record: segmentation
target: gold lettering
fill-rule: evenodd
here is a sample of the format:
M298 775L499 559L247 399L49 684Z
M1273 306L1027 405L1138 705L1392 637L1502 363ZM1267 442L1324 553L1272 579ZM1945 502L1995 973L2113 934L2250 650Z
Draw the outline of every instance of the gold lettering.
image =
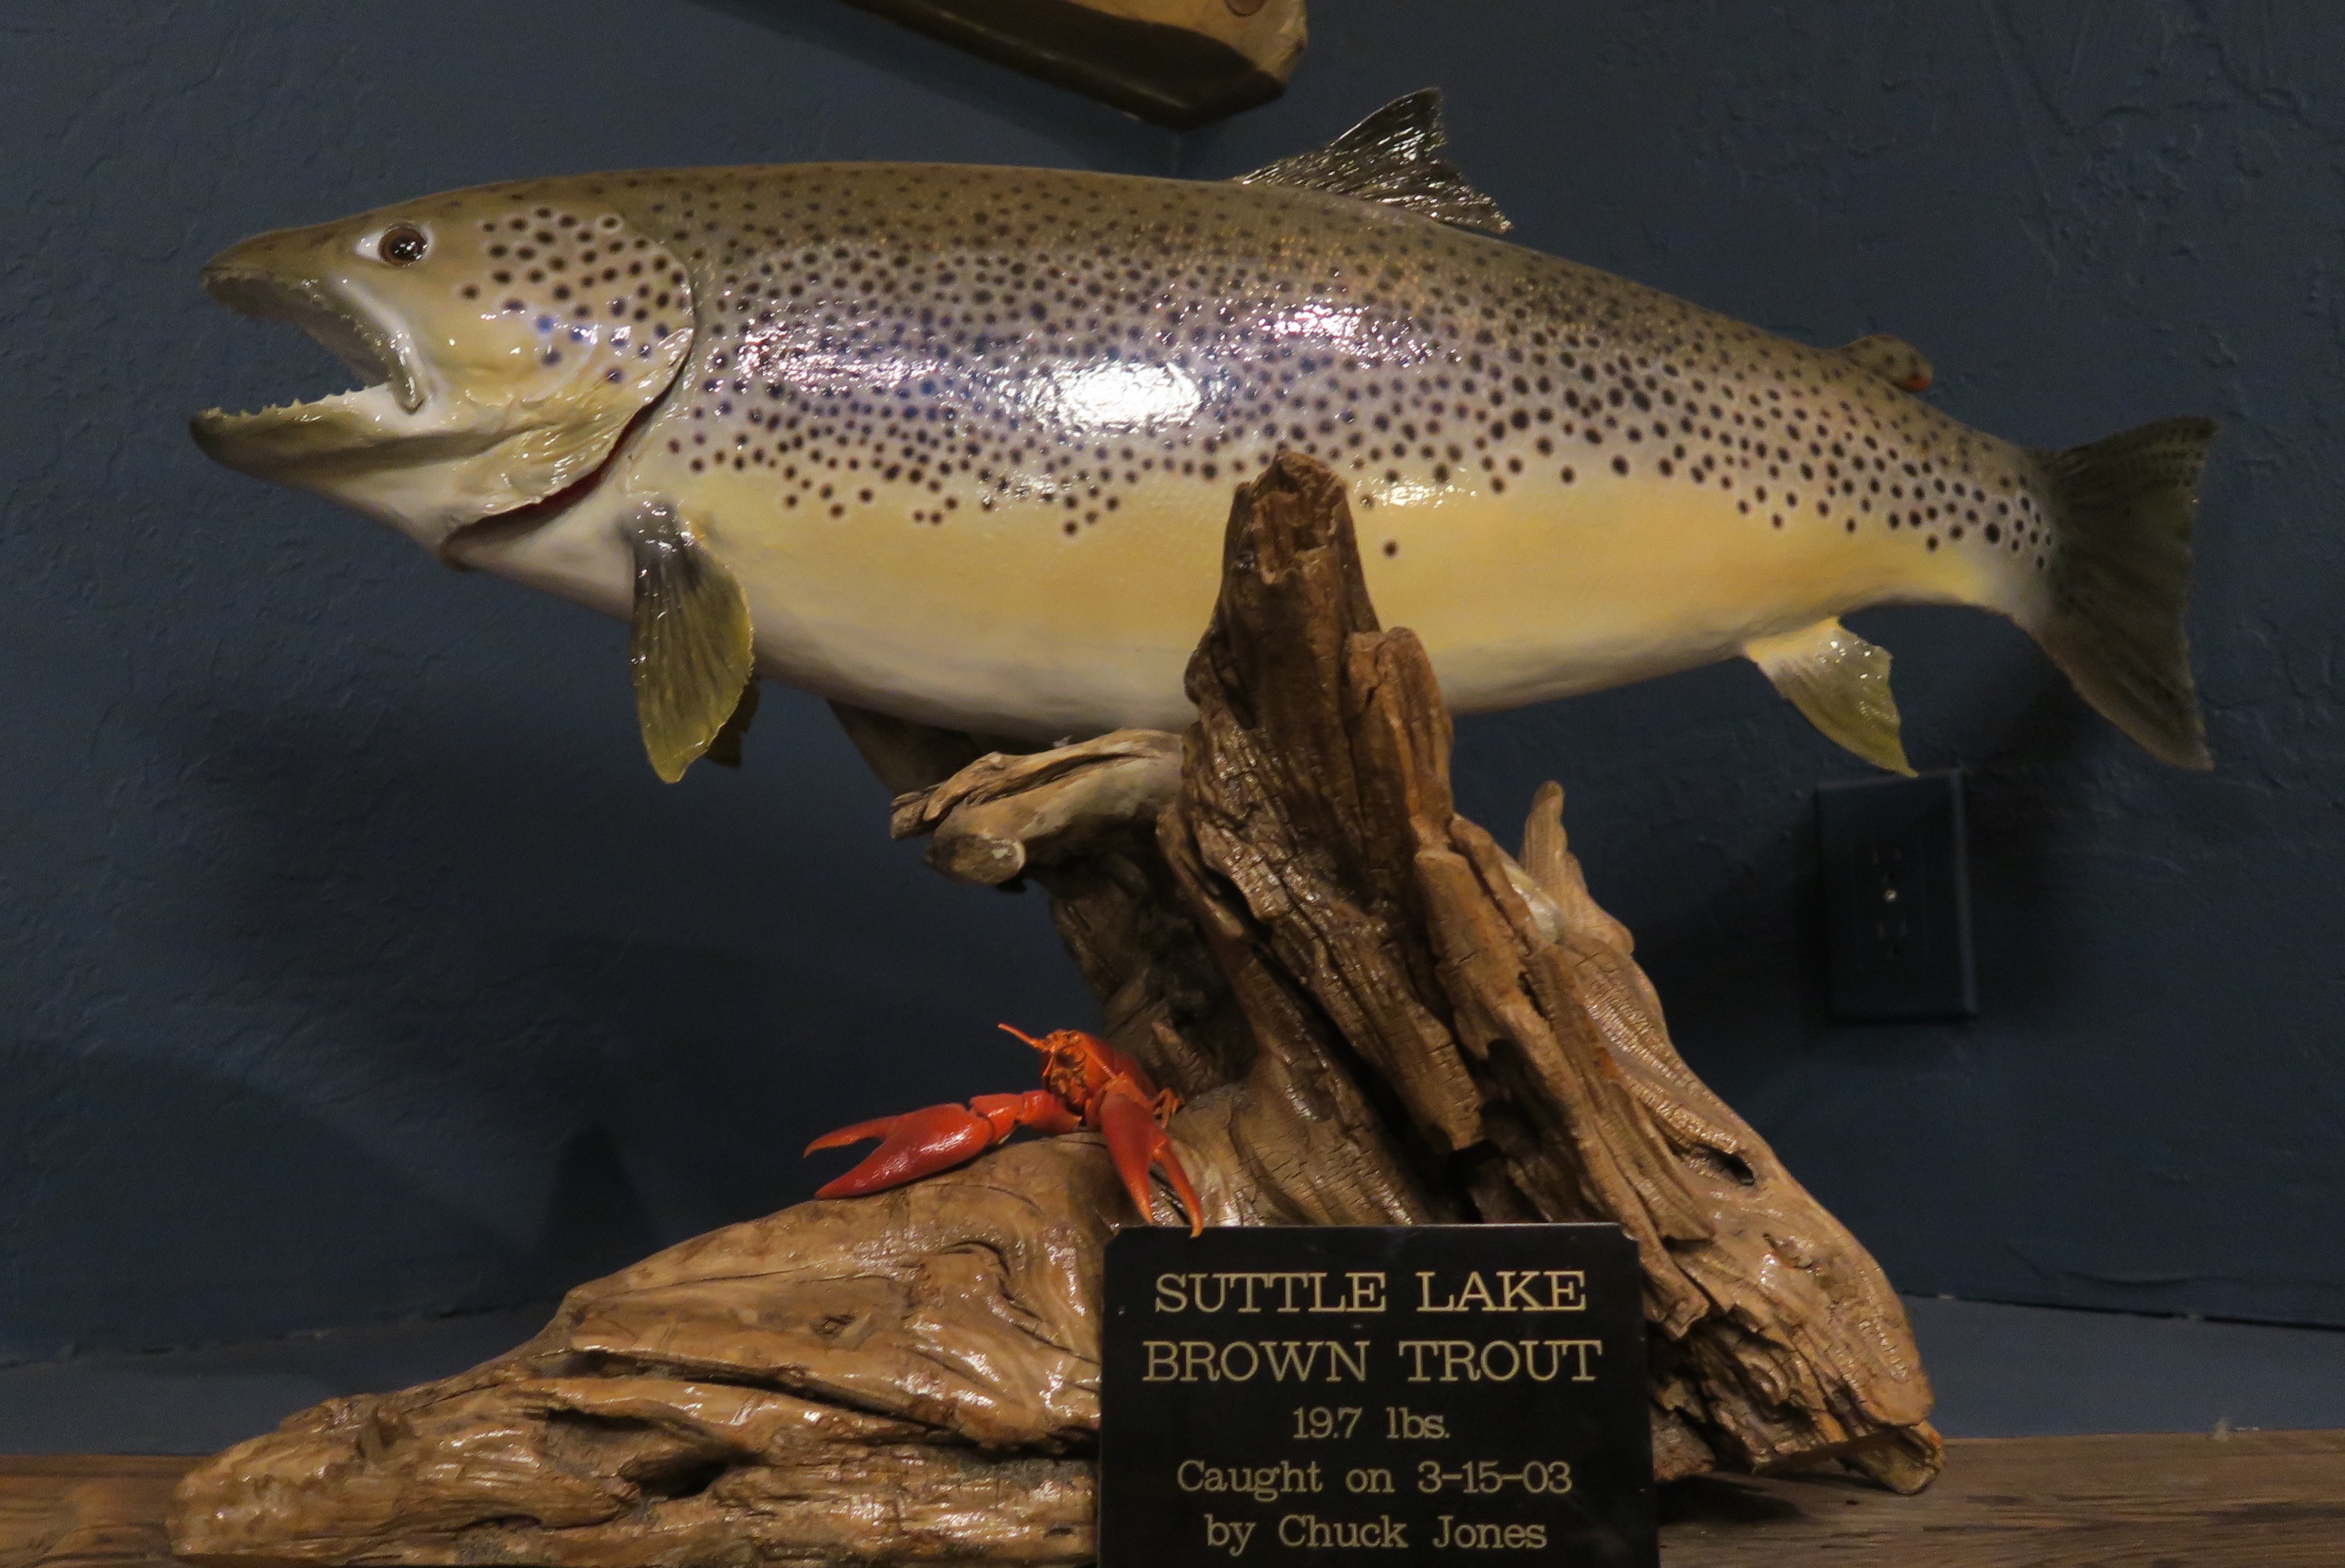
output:
M1545 1310L1530 1292L1530 1285L1540 1277L1538 1271L1498 1270L1501 1291L1501 1303L1496 1310L1505 1311L1539 1311Z
M1274 1381L1284 1382L1291 1377L1297 1381L1309 1381L1317 1355L1325 1341L1312 1340L1304 1341L1287 1340L1284 1341L1261 1341L1263 1349L1266 1351Z

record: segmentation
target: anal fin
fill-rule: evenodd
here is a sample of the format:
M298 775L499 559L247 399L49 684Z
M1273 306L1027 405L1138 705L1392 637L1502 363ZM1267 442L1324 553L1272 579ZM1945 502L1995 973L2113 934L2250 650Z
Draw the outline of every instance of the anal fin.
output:
M629 652L642 735L654 769L665 782L677 782L690 764L726 739L735 758L754 694L752 633L746 595L733 575L671 508L653 502L621 527L634 559L634 586Z
M1746 642L1742 652L1765 673L1779 693L1792 703L1824 735L1875 765L1910 777L1914 772L1903 748L1900 719L1890 687L1891 654L1846 629L1833 617L1802 629Z

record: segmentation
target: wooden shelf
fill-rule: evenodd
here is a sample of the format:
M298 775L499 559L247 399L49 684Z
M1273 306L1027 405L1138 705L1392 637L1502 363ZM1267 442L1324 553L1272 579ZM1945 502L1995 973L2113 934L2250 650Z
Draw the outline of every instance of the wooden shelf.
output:
M163 1523L177 1480L198 1461L194 1457L72 1456L0 1456L0 1568L30 1568L36 1564L75 1564L110 1568L171 1562Z
M1720 1568L1844 1563L1870 1568L2339 1568L2345 1563L2345 1431L1954 1441L1944 1475L1924 1495L1903 1499L1838 1478L1700 1479L1664 1491L1662 1542L1664 1568ZM175 1482L195 1461L164 1456L0 1457L0 1568L166 1568L170 1563L162 1522Z
M1863 1564L1865 1568L2339 1568L2345 1563L2345 1431L2203 1434L2157 1434L1956 1441L1949 1443L1947 1468L1928 1492L1906 1499L1838 1479L1697 1479L1665 1490L1662 1533L1664 1568L1740 1568L1761 1564Z

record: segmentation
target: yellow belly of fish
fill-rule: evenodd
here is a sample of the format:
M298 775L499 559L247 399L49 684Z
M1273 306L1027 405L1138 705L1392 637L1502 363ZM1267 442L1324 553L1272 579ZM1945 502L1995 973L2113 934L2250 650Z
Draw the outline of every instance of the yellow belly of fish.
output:
M922 491L880 484L837 520L810 506L784 509L754 472L690 476L668 489L747 591L762 673L787 683L929 723L1046 738L1132 725L1179 727L1190 715L1181 674L1209 618L1218 580L1227 487L1179 479L1141 484L1095 524L1064 528L1078 514L1043 500L955 510L941 525L909 521L936 501ZM1387 495L1355 511L1369 587L1386 624L1409 626L1426 642L1451 704L1463 712L1502 707L1615 685L1735 654L1749 639L1789 631L1866 604L1893 600L1992 603L1992 588L1974 562L1870 525L1852 536L1838 517L1788 517L1782 530L1691 484L1589 475L1573 485L1521 485L1500 496L1457 486L1434 495Z

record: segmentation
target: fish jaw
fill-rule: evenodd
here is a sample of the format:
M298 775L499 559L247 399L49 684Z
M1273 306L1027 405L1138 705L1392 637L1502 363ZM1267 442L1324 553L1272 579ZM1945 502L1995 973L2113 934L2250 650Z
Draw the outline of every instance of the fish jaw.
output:
M688 284L665 249L637 237L588 192L548 185L482 187L309 228L258 236L216 257L201 275L207 291L243 315L295 323L369 383L352 391L249 413L210 409L189 421L198 446L224 467L337 500L439 551L460 531L483 520L543 503L595 476L637 416L665 392L687 359L694 337ZM642 309L627 288L601 285L582 259L626 261L666 288L656 311ZM516 271L515 243L540 238L536 224L563 225L543 259L561 268ZM391 264L382 254L387 235L421 236L425 253L416 263Z
M391 385L379 384L311 401L242 414L208 410L189 421L196 442L213 460L239 472L326 496L397 530L435 552L472 524L543 501L591 477L605 460L624 427L625 420L573 420L571 410L519 403L491 404L456 394L440 393L410 410Z

